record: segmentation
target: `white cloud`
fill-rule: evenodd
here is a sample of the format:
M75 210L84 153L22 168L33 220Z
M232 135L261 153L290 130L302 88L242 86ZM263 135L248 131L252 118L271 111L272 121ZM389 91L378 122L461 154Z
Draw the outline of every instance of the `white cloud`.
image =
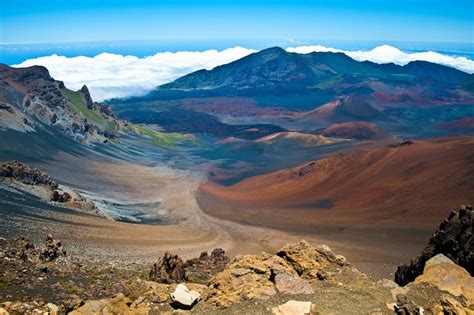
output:
M88 87L94 100L101 101L109 98L141 95L145 94L160 84L166 83L191 72L202 69L211 69L217 66L234 61L254 52L255 50L239 47L233 47L222 51L210 50L199 52L184 51L180 52L161 52L152 56L141 58L134 56L124 56L116 54L103 53L93 57L87 57L81 56L68 58L63 56L53 55L26 60L14 67L25 67L35 65L41 65L47 67L53 77L64 82L68 88L75 90L80 89L85 83Z
M160 52L152 56L141 58L134 56L126 56L115 54L103 53L93 57L68 57L53 55L27 60L15 66L22 67L40 65L47 67L54 78L64 81L67 87L74 90L80 89L84 83L88 86L93 98L98 101L115 97L124 97L145 94L157 86L199 69L211 69L219 65L225 64L241 58L256 51L241 47L234 47L222 51L212 50L197 52L186 51L178 52ZM415 60L424 60L450 66L474 74L474 61L463 57L454 57L434 52L406 53L388 45L383 45L369 51L347 51L321 46L308 46L290 47L286 51L301 53L320 52L324 51L337 52L342 52L359 61L367 60L378 63L385 63L392 62L402 65Z
M457 57L446 55L431 51L412 53L407 53L388 45L382 45L371 50L365 51L360 50L354 51L347 51L321 46L307 46L291 47L287 49L287 51L305 54L313 52L341 52L358 61L369 61L381 64L382 63L388 63L392 62L399 65L404 65L412 61L427 61L448 66L470 73L474 73L474 61L464 57Z

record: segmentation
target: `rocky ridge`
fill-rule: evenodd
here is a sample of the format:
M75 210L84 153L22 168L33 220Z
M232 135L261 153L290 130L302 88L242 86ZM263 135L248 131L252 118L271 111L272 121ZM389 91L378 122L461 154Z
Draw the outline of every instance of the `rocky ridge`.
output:
M0 64L0 129L11 129L23 132L29 132L50 127L56 128L71 138L85 144L104 141L115 138L124 123L115 119L110 107L102 103L94 103L86 86L75 92L66 88L63 82L55 80L51 77L47 69L41 66L36 66L25 68L14 68Z
M19 161L10 161L8 162L0 163L0 183L6 184L35 195L48 202L58 203L62 206L74 209L98 214L97 208L93 202L88 200L72 190L65 187L61 186L53 179L49 175L37 168L29 166Z

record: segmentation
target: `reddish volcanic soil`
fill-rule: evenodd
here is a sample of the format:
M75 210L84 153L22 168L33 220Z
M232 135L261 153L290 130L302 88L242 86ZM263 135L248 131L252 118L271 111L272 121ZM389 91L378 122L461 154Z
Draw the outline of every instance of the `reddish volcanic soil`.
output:
M361 150L335 155L328 158L293 168L250 178L228 187L221 186L213 183L203 183L198 198L201 206L207 213L223 218L285 229L311 230L316 226L328 227L346 225L356 226L369 224L373 226L405 226L433 228L452 210L462 204L471 203L474 195L474 137L459 137L455 138L420 141L398 147L382 147L370 150Z
M452 209L457 209L462 204L472 204L474 196L474 137L458 137L416 142L398 147L381 147L339 154L297 167L250 178L228 187L207 183L201 184L197 198L200 208L208 214L220 218L263 227L277 228L307 238L316 237L322 242L340 249L356 266L369 273L392 277L397 265L404 263L418 255L440 223Z
M323 130L322 135L329 137L345 138L350 139L370 140L381 139L389 136L374 124L361 121L352 121L339 124L335 124Z
M417 141L412 144L393 148L385 147L369 150L359 150L348 153L341 153L319 161L265 175L250 178L228 187L207 183L201 185L200 192L208 197L230 204L235 204L243 213L247 209L258 208L257 216L273 215L274 210L264 210L264 208L281 209L293 209L299 213L305 214L302 223L328 221L338 221L343 217L352 221L397 222L408 219L413 223L439 222L451 209L469 201L474 195L474 137L461 137L460 138L438 139L425 142Z

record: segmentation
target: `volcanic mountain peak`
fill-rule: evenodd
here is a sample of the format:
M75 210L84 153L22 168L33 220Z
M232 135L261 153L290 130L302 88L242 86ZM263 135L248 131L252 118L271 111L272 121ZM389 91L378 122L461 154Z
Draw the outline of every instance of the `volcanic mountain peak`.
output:
M383 114L364 100L358 97L348 96L339 98L313 110L303 115L303 120L313 120L313 119L325 121L338 122L357 120L368 121L383 118Z
M287 52L281 48L277 47L273 47L247 56L243 58L225 65L219 66L211 70L200 70L180 78L175 81L161 86L160 89L214 89L224 87L247 88L269 86L273 86L278 83L290 81L296 79L305 79L311 72L307 65L293 54Z
M436 82L459 84L469 79L469 74L449 67L422 61L411 62L405 66L400 66L393 64L377 64L369 61L359 62L342 53L326 52L314 52L307 54L290 53L279 47L272 47L249 55L231 63L217 67L211 70L200 70L180 78L175 81L161 86L160 89L213 89L225 87L244 88L251 88L277 86L287 88L309 88L331 78L339 76L358 76L394 80L405 80L412 81L417 78L428 78ZM443 77L445 73L448 77Z

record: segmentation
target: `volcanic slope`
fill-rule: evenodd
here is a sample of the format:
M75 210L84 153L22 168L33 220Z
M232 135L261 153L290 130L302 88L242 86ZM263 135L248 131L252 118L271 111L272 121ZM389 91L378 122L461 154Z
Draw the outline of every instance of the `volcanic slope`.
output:
M356 150L346 153L337 154L321 160L308 163L297 167L259 176L252 177L230 186L222 186L212 183L201 184L198 200L202 208L212 215L249 223L286 229L313 230L317 226L361 226L367 224L391 226L398 224L405 226L432 227L441 219L447 215L446 210L463 203L468 204L474 193L474 137L458 137L456 138L440 138L428 141L404 142L368 150Z

